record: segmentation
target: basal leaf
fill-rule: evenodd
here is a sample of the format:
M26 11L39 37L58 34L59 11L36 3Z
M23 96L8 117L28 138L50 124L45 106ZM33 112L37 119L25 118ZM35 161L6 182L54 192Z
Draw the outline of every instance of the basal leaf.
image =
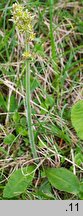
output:
M30 167L26 167L21 170L21 169L16 170L10 177L7 184L6 185L3 192L3 197L5 198L9 198L9 199L13 197L17 196L24 192L27 188L28 187L29 187L32 181L34 176L34 171L33 173L34 169L34 166L28 166ZM25 175L28 174L27 176ZM23 170L23 174L22 172Z
M83 100L78 101L76 104L74 104L71 110L71 118L72 124L76 131L78 136L82 141L83 139Z
M65 191L73 194L78 194L79 192L79 181L77 177L71 172L68 170L64 168L49 168L46 170L46 174L48 178L48 179L52 186L53 186L57 189L61 191Z

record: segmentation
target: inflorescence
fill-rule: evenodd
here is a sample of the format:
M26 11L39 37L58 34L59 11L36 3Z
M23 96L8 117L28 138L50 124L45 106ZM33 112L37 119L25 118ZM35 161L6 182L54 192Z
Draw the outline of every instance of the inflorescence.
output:
M26 34L26 36L27 42L32 41L34 40L35 36L35 34L33 30L33 17L30 12L26 9L25 11L24 8L22 5L15 3L14 5L13 3L13 8L12 13L13 17L12 15L12 19L16 27L19 31L21 33Z

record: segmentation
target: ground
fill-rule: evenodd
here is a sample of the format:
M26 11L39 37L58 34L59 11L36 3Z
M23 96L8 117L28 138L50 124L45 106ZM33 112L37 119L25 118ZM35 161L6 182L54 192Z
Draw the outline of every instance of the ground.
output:
M32 199L42 200L49 199L47 200L54 199L62 200L69 199L83 199L77 195L59 190L51 185L48 180L45 170L48 168L65 168L76 175L80 182L82 181L83 165L83 149L82 142L78 137L72 125L71 118L71 109L74 104L83 97L82 93L83 83L83 1L67 0L41 1L35 0L23 1L17 1L27 8L34 17L33 23L35 35L35 40L30 43L30 45L32 52L32 58L30 62L31 78L30 77L31 87L31 110L32 114L34 138L35 142L38 159L37 167L34 178L31 185L24 193L11 199L19 199L23 200ZM16 1L1 0L0 3L0 199L3 199L3 191L7 183L9 178L15 170L24 166L36 164L35 160L32 155L30 146L26 116L26 107L25 103L26 87L25 62L22 56L24 51L25 43L23 35L16 32L15 27L11 19L12 15L12 6Z

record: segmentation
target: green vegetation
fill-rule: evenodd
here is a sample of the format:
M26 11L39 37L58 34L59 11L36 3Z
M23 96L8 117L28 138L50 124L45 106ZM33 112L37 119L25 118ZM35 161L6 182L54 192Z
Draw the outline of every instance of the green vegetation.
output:
M25 1L21 0L17 1L10 0L12 1L1 0L0 3L0 200L10 199L15 200L53 200L78 199L83 200L83 180L82 176L83 172L83 16L83 1L68 0L64 1L56 0L49 0L45 1L41 0L31 0ZM30 35L31 39L27 41L24 35L24 31L27 31L26 27L21 33L16 27L16 23L12 21L12 8L14 3L18 3L23 6L25 11L27 10L33 18L33 25L34 33Z
M79 100L75 105L73 105L71 113L71 117L72 123L74 127L77 132L78 137L82 140L83 140L83 100Z

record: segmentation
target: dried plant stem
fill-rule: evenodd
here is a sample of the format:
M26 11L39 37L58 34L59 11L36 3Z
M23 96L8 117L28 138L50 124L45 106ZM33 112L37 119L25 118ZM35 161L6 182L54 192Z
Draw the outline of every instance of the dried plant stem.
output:
M28 130L29 139L32 153L33 157L33 158L37 158L36 147L35 148L34 137L32 125L31 111L30 98L30 60L26 60L26 114L27 118ZM26 46L26 51L30 50L29 49L29 46Z

